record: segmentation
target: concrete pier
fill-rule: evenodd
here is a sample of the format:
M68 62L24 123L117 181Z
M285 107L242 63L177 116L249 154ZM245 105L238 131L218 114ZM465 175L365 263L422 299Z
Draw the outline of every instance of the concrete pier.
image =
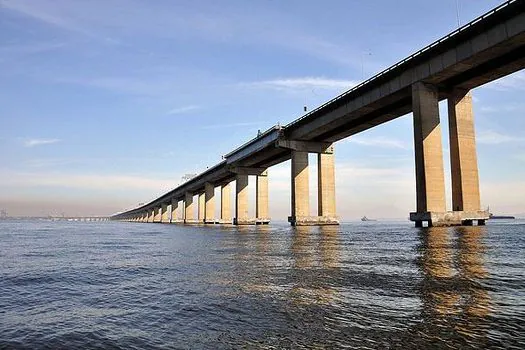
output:
M333 152L333 145L324 143L306 143L302 142L295 145L288 143L292 147L291 162L291 180L292 184L291 203L291 215L287 220L294 226L327 225L338 225L339 221L335 213L335 174ZM308 152L301 149L307 149L318 152L318 215L314 216L310 215L309 194L309 175Z
M332 148L332 153L318 153L318 212L319 220L326 224L338 224L339 220L336 214L335 180L335 164L333 150L333 145Z
M448 102L450 147L452 186L452 211L446 211L442 147L440 122L438 104L439 93L436 87L417 82L412 88L414 124L417 211L410 214L410 220L415 221L416 227L422 227L425 220L431 226L471 225L475 221L482 225L488 217L488 213L480 210L480 201L478 171L471 95L466 90L454 90L451 94Z
M266 170L261 174L256 176L256 219L256 224L268 224L270 220L269 216L268 189L268 171Z
M231 205L231 190L230 183L228 183L221 186L221 211L220 218L219 222L222 224L232 224Z
M291 217L289 217L289 222L294 226L303 222L310 217L309 194L309 177L308 156L308 152L298 151L292 150L291 159Z
M153 223L154 221L155 212L153 208L151 208L150 210L149 208L148 218L147 222L149 223Z
M156 223L160 223L161 221L161 207L159 206L154 208L154 217L153 222Z
M215 218L215 186L211 183L207 182L206 184L205 182L205 198L204 218L204 222L208 224L214 224L218 222Z
M243 225L253 223L249 220L248 213L248 175L240 174L236 174L236 190L235 195L236 201L235 216L233 222L236 225Z
M204 223L205 215L205 193L200 193L198 196L198 222L200 223Z
M170 219L168 209L168 205L167 203L163 203L161 206L161 222L164 223L170 223Z
M170 222L173 223L182 223L184 222L184 218L181 214L183 207L179 208L179 203L178 199L174 198L172 198L171 205L171 213Z
M443 161L441 132L439 112L438 104L439 98L438 92L436 87L425 84L419 82L412 85L412 97L413 113L415 160L416 178L416 213L411 213L410 219L416 222L416 226L422 226L421 217L432 217L425 213L431 212L438 213L443 213L446 211L445 200L445 191ZM437 223L429 219L429 226Z
M194 208L193 197L193 193L189 192L185 192L184 207L184 223L187 224L192 224L199 223L197 222L199 221L194 219Z
M471 225L473 220L477 221L478 225L483 225L489 217L489 212L481 210L479 184L477 156L475 136L474 117L472 103L472 96L469 90L456 89L451 92L448 100L449 134L450 150L451 172L452 196L452 208L454 212L470 213L461 216L456 224Z

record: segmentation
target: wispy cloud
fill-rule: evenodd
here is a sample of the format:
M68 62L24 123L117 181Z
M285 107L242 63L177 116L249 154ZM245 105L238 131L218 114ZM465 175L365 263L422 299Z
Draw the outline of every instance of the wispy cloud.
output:
M45 52L57 50L62 48L66 46L66 44L62 42L46 42L42 43L17 44L5 45L0 48L0 62L4 62L8 60L12 60L22 56L40 54Z
M484 130L486 131L481 131L477 133L476 139L478 143L487 144L493 145L498 144L513 142L520 142L525 140L524 138L500 133L496 131L490 130Z
M504 77L493 82L487 86L493 89L503 91L514 90L525 90L525 72L521 71L505 77Z
M229 123L221 124L207 125L200 128L203 129L215 129L230 128L243 127L248 126L265 125L265 123L263 122L240 122L238 123Z
M39 146L53 144L57 143L61 141L60 139L28 139L24 141L24 146L29 148Z
M187 106L186 106L175 108L171 110L166 114L171 115L173 115L182 114L194 111L200 109L201 109L201 107L196 105L189 105Z
M294 91L313 90L317 89L321 90L340 91L349 89L357 85L358 82L350 80L346 80L330 79L322 77L300 77L298 78L281 78L277 79L246 83L241 83L242 86L257 88L272 89L282 91Z
M81 33L85 35L92 35L90 32L80 26L69 16L67 14L68 7L55 4L46 4L51 6L46 6L45 2L38 3L18 0L16 1L8 1L2 2L2 7L6 9L20 13L24 15L48 24L64 29Z
M480 112L485 113L496 113L509 112L513 112L523 110L525 110L525 105L521 104L505 104L507 105L495 106L483 106L480 108Z
M85 189L110 190L118 189L123 190L129 189L142 190L148 190L157 192L164 189L169 189L174 187L175 183L173 179L168 178L145 177L128 175L110 174L105 175L99 174L69 174L53 172L9 172L0 175L0 179L3 187L55 187Z
M394 148L407 150L411 148L409 144L401 140L391 138L383 137L371 137L357 136L355 137L351 137L347 140L349 142L361 145L368 146L388 148Z
M360 54L351 50L347 43L322 37L302 21L277 9L260 6L254 12L255 5L237 5L233 7L226 4L207 7L177 4L176 2L162 5L155 3L133 0L118 0L110 1L96 0L83 2L42 0L37 1L25 0L2 1L3 7L59 29L101 40L121 42L117 38L142 36L153 38L171 38L177 40L183 38L198 38L215 42L230 42L243 45L257 45L263 43L301 53L323 60L347 66L356 66ZM274 25L268 26L270 20Z

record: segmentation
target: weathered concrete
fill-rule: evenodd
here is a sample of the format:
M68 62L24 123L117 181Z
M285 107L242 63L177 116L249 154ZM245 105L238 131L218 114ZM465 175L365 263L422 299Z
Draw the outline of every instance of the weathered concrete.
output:
M159 206L155 207L154 208L154 217L153 222L156 223L160 223L161 221L161 207Z
M255 223L265 224L269 223L270 219L268 210L269 206L268 199L268 172L267 170L260 175L256 175L256 216L257 222Z
M184 222L184 219L182 215L181 216L182 206L179 210L179 203L178 199L174 198L172 198L171 203L171 213L170 222L173 223L179 223Z
M170 219L168 209L168 205L167 203L163 203L161 206L161 222L164 223L170 223Z
M205 193L200 193L198 196L198 222L200 223L204 223L205 215Z
M184 215L184 223L188 224L192 223L196 223L195 219L194 221L193 193L189 192L185 192L185 198L184 202L185 206Z
M207 182L205 185L205 203L204 222L206 223L213 224L217 222L215 218L215 186L211 183Z
M228 183L221 186L221 212L220 223L225 224L231 224L232 222L231 207L231 190L230 183Z
M427 222L429 227L450 226L457 226L461 225L468 226L473 226L473 221L477 221L477 225L485 225L485 221L488 219L489 215L488 211L455 211L433 212L414 213L410 213L410 220L415 222L417 227L422 227L425 220Z
M478 169L472 101L472 97L470 92L463 90L454 90L448 100L449 129L452 189L452 209L455 211L481 211L479 184Z
M334 155L332 150L331 154L318 153L318 216L326 219L322 221L328 221L332 220L335 225L339 222L336 213L335 181L335 172Z
M311 153L325 153L329 154L333 153L333 147L332 143L328 142L323 142L301 141L284 139L280 139L275 142L276 147L289 149L295 151Z
M249 219L248 214L248 175L244 175L238 174L236 177L236 205L234 223L235 225L239 225L248 224Z
M441 131L438 104L438 92L436 88L422 83L415 83L412 89L414 124L415 155L416 173L416 200L418 213L429 212L442 212L446 211L442 146Z
M308 152L292 151L291 158L291 216L288 220L293 224L302 219L298 218L310 217L309 196L309 177L308 156Z

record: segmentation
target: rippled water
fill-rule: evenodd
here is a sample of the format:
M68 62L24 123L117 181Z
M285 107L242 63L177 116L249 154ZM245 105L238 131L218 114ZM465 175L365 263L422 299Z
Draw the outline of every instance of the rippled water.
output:
M284 224L265 227L185 227L174 225L106 222L98 223L66 222L16 222L0 221L0 348L97 348L120 349L169 348L275 348L507 348L524 349L525 342L525 221L491 222L485 227L415 229L408 223L352 223L335 227L293 229Z

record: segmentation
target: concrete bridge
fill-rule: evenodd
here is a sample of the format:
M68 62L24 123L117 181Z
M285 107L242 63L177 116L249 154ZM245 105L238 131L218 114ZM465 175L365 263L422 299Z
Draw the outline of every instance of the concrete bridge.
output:
M425 222L430 226L484 224L489 212L481 210L471 89L525 68L525 0L513 0L505 3L408 57L287 125L273 127L224 156L223 161L160 197L138 208L113 216L113 220L172 223L203 223L268 224L268 170L271 166L291 159L291 214L288 221L293 225L331 225L339 223L335 203L335 172L333 143L409 113L413 112L417 201L416 212L410 213L410 218L419 227ZM449 130L452 184L452 211L446 211L445 185L440 120L438 102L446 99L448 103ZM308 153L316 153L318 157L318 216L310 216L309 200ZM248 217L248 176L256 176L255 218ZM215 218L215 187L221 188L220 218ZM235 180L235 214L230 203L230 183ZM193 217L193 205L198 205L198 218ZM193 202L194 195L198 195L197 203Z
M75 221L90 222L109 221L111 217L95 216L84 216L80 217L76 216L72 217L72 216L59 216L55 217L48 217L47 219L51 220L52 221Z

